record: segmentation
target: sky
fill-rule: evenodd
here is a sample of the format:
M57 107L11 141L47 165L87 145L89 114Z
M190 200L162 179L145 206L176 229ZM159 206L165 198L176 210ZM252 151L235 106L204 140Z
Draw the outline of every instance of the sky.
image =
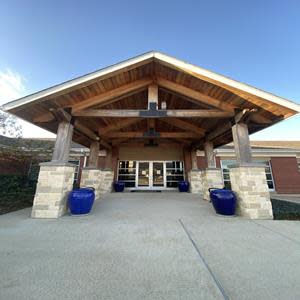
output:
M0 105L12 100L146 52L153 50L160 51L183 60L294 101L300 104L300 17L300 0L295 0L216 0L204 1L200 0L190 1L164 0L140 1L99 1L61 0L28 1L4 0L0 2ZM297 116L250 136L255 140L300 140L300 117ZM49 137L53 135L35 126L23 122L24 130L24 137Z

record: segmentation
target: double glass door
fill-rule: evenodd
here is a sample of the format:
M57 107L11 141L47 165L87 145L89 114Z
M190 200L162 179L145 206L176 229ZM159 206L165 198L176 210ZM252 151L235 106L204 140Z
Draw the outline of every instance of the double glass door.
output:
M165 171L164 164L163 162L139 161L137 165L138 172L137 173L137 187L144 188L165 187Z

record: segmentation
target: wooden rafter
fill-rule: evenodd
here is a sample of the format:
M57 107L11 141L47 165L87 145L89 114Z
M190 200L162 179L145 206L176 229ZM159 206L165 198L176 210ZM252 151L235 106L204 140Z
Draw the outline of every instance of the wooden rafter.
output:
M161 121L176 127L182 129L189 131L191 131L197 134L199 134L199 136L202 136L204 133L205 135L205 129L199 127L195 125L185 121L175 118L169 119L171 118L163 118L159 120Z
M222 111L213 109L207 110L201 109L203 110L141 110L137 110L109 109L89 109L87 110L78 111L72 112L73 116L82 117L107 117L128 118L132 117L147 118L161 118L170 117L189 118L193 117L204 118L227 118L235 116L233 112Z
M159 77L158 76L157 81L158 85L165 88L175 92L183 95L197 101L217 108L223 110L230 112L234 111L235 107L231 104L224 102L200 92L184 86L163 78Z
M104 135L110 132L115 131L120 129L131 125L139 122L143 120L144 119L134 118L129 118L131 119L122 120L117 123L112 124L107 126L103 128L99 128L98 131L100 136L103 135Z
M143 88L147 87L148 85L152 83L152 79L143 79L135 81L131 83L124 85L96 96L87 99L76 104L72 106L72 111L78 111L98 104L102 104L102 105L106 104L110 101L115 100L120 100L120 96L121 97L130 93L138 91Z

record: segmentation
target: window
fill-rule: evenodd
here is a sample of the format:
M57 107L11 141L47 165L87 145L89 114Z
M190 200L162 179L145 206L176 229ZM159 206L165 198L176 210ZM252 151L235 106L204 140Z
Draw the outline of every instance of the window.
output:
M222 171L223 175L223 179L224 185L226 189L231 189L231 185L230 181L229 170L228 166L233 165L231 164L236 164L236 161L234 160L222 160L221 163ZM257 163L261 164L265 166L265 170L267 183L270 190L274 190L274 184L270 162L267 160L256 160L255 163Z
M125 187L135 187L136 175L136 161L119 161L118 175L118 179L119 181L123 181L125 183Z
M78 183L79 166L79 160L70 160L67 162L74 164L76 166L74 176L74 184Z
M180 181L184 180L184 171L183 162L181 161L170 161L166 162L166 187L169 188L174 188L178 187L178 181Z

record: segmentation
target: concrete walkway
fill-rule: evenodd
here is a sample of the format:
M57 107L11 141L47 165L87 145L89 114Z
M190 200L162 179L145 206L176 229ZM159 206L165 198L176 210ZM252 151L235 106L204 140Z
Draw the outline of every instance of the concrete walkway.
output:
M30 209L0 216L0 299L168 299L300 299L300 223L292 221L254 221L216 216L210 204L190 194L168 193L125 193L109 195L95 205L92 215L85 217L66 217L56 220L29 219Z

